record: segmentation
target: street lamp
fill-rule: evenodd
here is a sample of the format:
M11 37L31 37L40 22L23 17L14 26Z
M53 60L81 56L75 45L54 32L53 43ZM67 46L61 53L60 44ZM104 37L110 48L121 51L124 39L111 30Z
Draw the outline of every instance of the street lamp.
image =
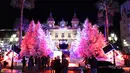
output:
M125 46L129 46L128 42L125 40L123 40L123 45Z
M14 54L13 49L14 51L14 46L18 40L18 38L16 36L18 35L14 34L13 34L10 39L10 41L12 44L12 48L11 49L13 53L12 56L11 65L11 69L13 69L13 64L14 58Z
M113 43L117 43L115 42L119 39L118 38L115 33L111 33L109 37L108 38L109 41Z
M113 43L117 43L116 42L118 39L115 33L111 33L109 37L108 38L109 41ZM115 51L113 49L113 61L114 65L116 65L115 56ZM112 44L111 46L114 48ZM111 44L111 43L110 42L110 44Z

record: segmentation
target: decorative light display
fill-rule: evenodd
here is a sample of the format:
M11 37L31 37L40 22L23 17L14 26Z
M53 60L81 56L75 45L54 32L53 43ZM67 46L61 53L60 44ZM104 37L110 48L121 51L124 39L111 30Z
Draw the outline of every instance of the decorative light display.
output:
M98 27L99 26L93 25L87 20L89 19L86 19L84 25L83 24L84 28L82 30L79 28L78 27L76 34L77 32L75 40L72 41L69 46L70 46L69 48L70 56L70 60L75 59L73 58L77 59L75 61L76 63L78 58L78 62L83 60L80 59L80 58L92 56L90 55L96 55L98 59L99 58L110 59L111 61L112 54L105 54L103 50L101 49L106 46L106 42L107 43L105 38L101 32L99 32ZM50 57L55 57L59 55L60 57L62 53L60 49L60 52L59 50L56 43L58 42L52 40L50 32L47 29L46 33L42 30L40 22L39 21L36 25L33 20L29 26L28 31L25 35L23 40L22 42L22 46L20 54L21 58L23 56L28 56L28 57L32 55L33 56L45 56L50 55ZM123 64L122 60L123 62L122 54L117 51L116 51L118 54L117 58L116 58L118 61L117 65L118 64L119 64L120 61L120 64ZM62 40L57 43L59 44L68 44L68 41L64 40ZM68 30L65 28L61 28L59 29L63 31Z
M81 37L81 31L80 27L77 31L76 40L75 40L71 42L70 51L70 55L71 53L70 57L74 58L75 57L79 57L78 52L77 54L78 50L79 49L77 49L79 45Z
M39 21L36 25L36 27L34 21L32 21L29 26L28 32L26 34L23 40L22 45L22 49L20 53L21 56L25 56L23 55L27 56L31 56L29 55L36 56L45 56L49 55L51 50L50 49L47 45L47 43L46 36L41 27L41 25Z
M102 33L100 31L99 33L98 26L94 25L91 24L88 20L87 18L85 21L83 30L81 32L81 38L80 42L78 46L78 50L77 48L78 52L78 54L83 57L88 57L92 55L97 55L99 57L105 57L105 55L102 49L105 45L106 47L106 40Z

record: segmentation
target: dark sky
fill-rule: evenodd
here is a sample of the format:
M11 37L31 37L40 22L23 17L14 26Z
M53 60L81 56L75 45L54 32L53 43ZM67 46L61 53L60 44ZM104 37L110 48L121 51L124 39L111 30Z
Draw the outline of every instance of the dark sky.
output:
M97 10L95 6L94 5L97 0L36 0L35 4L35 8L31 10L29 10L25 9L24 12L24 17L30 20L32 19L36 20L34 21L40 20L41 23L46 21L48 16L49 16L50 10L52 11L52 14L54 18L57 21L55 22L60 21L61 21L62 18L64 18L64 20L69 22L69 24L71 20L74 13L74 10L76 10L77 16L81 22L85 22L84 21L87 16L89 18L91 22L96 23L97 17ZM0 29L7 28L12 28L13 26L13 22L14 24L15 19L20 17L20 9L16 8L13 8L10 4L11 0L2 0L1 5L2 5L1 8L2 6L1 13L1 19L2 17ZM124 0L118 0L116 1L120 1L120 3L124 2Z

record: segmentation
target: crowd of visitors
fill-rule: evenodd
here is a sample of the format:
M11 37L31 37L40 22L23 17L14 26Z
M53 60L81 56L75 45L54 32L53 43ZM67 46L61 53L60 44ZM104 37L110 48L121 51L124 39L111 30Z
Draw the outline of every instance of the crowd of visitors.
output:
M51 68L52 73L67 73L68 71L68 64L69 64L68 60L67 60L65 55L63 53L62 58L61 60L60 57L60 56L55 57L53 60L50 60L50 56L48 56L50 55L46 56L39 57L35 56L36 57L30 56L28 62L27 61L25 58L25 55L23 58L21 62L22 62L22 70L24 73L26 65L28 65L28 71L31 73L34 71L32 70L36 70L38 72L40 69Z
M55 57L55 58L51 63L51 68L53 69L52 72L53 73L68 73L68 69L69 61L67 60L65 55L63 53L62 58L61 60L60 57L60 56Z
M43 69L49 67L50 66L49 62L50 64L50 56L49 55L47 56L41 56L43 57L34 56L36 57L30 56L28 62L25 58L25 56L23 56L21 63L22 61L22 70L24 73L26 65L28 65L28 69L30 73L34 70L35 70L39 71L42 67ZM33 69L34 68L36 69Z

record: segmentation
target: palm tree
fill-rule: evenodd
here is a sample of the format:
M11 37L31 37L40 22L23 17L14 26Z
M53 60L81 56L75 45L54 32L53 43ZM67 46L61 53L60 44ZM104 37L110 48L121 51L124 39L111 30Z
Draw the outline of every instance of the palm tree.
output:
M107 19L109 19L109 16L112 20L112 16L115 14L113 13L119 11L119 6L118 2L117 2L113 0L99 0L96 4L97 7L99 11L98 15L99 21L100 24L101 22L103 25L105 21L105 25L104 24L105 29L105 34L106 40L108 40L109 28L110 23L113 23L108 21L111 21ZM103 13L105 10L105 17L104 17ZM108 16L108 14L109 14L109 15Z
M24 8L29 9L30 9L34 8L35 4L34 5L35 1L36 0L12 0L11 2L11 6L16 7L21 9L20 19L20 23L19 34L19 47L21 48L22 35L22 31L23 17L23 12Z

